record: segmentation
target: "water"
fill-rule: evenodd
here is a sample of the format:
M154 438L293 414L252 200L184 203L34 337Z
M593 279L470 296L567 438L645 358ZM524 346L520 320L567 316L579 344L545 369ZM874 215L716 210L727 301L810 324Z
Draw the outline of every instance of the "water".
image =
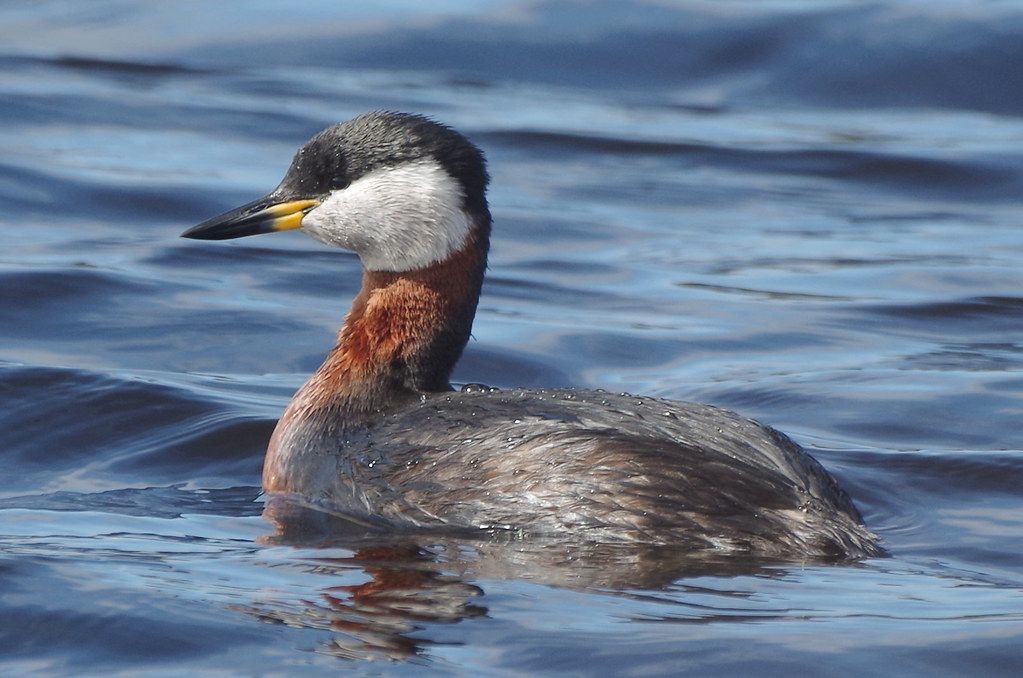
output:
M0 7L0 190L4 243L0 258L0 611L0 671L7 675L424 673L818 674L1016 675L1023 660L1023 296L1023 239L1019 235L1023 182L1023 11L1013 2L632 3L615 2L392 2L339 10L335 3L176 3L48 0ZM892 556L847 567L685 567L666 552L443 540L427 543L277 540L260 515L259 473L265 441L290 394L319 363L359 282L357 259L292 233L224 243L193 243L176 237L184 228L273 188L300 142L326 125L375 107L428 113L468 133L490 157L495 234L492 262L472 340L454 378L497 385L598 387L720 404L791 433L841 479Z

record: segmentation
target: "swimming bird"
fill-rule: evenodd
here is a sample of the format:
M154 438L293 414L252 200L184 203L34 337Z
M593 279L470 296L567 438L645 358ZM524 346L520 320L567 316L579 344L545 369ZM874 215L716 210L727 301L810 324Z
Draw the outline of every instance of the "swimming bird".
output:
M213 240L300 229L321 242L356 252L364 269L361 288L326 359L288 404L269 441L263 469L263 490L269 494L287 493L395 528L468 528L601 542L660 544L717 555L728 553L787 560L813 558L851 559L881 554L875 536L866 529L850 498L818 462L782 433L715 406L599 391L498 389L473 385L454 392L448 379L469 338L486 268L492 220L485 194L489 180L482 151L454 129L415 114L373 111L319 132L298 151L281 183L268 195L189 229L183 237Z

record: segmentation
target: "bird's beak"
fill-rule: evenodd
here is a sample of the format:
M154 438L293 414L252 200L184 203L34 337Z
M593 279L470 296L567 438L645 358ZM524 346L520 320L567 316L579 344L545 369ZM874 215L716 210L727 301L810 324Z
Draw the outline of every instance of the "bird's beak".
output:
M303 217L321 201L309 199L281 201L270 195L232 210L193 227L182 233L182 237L194 239L213 240L230 239L259 234L296 229L300 227Z

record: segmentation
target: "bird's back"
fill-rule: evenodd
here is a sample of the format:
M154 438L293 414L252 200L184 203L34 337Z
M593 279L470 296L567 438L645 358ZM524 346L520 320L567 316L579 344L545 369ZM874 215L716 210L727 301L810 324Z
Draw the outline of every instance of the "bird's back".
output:
M873 535L860 525L860 518L848 496L819 464L782 433L713 406L593 391L565 390L498 390L471 388L461 392L430 394L388 410L372 423L351 431L310 419L286 438L303 458L302 469L319 468L298 491L331 503L340 509L399 524L485 528L587 540L670 544L682 547L787 559L805 557L854 558L880 554Z

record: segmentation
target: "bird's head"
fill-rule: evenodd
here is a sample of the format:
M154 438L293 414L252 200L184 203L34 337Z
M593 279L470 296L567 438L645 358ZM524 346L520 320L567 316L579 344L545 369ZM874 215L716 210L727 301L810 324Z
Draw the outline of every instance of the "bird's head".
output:
M485 195L488 178L482 152L455 130L418 115L375 111L333 126L316 135L297 152L286 175L277 188L264 197L213 218L186 231L182 237L213 240L226 239L299 228L319 241L357 252L366 270L399 272L422 269L445 260L464 246L470 235L485 252L489 236L490 218Z

